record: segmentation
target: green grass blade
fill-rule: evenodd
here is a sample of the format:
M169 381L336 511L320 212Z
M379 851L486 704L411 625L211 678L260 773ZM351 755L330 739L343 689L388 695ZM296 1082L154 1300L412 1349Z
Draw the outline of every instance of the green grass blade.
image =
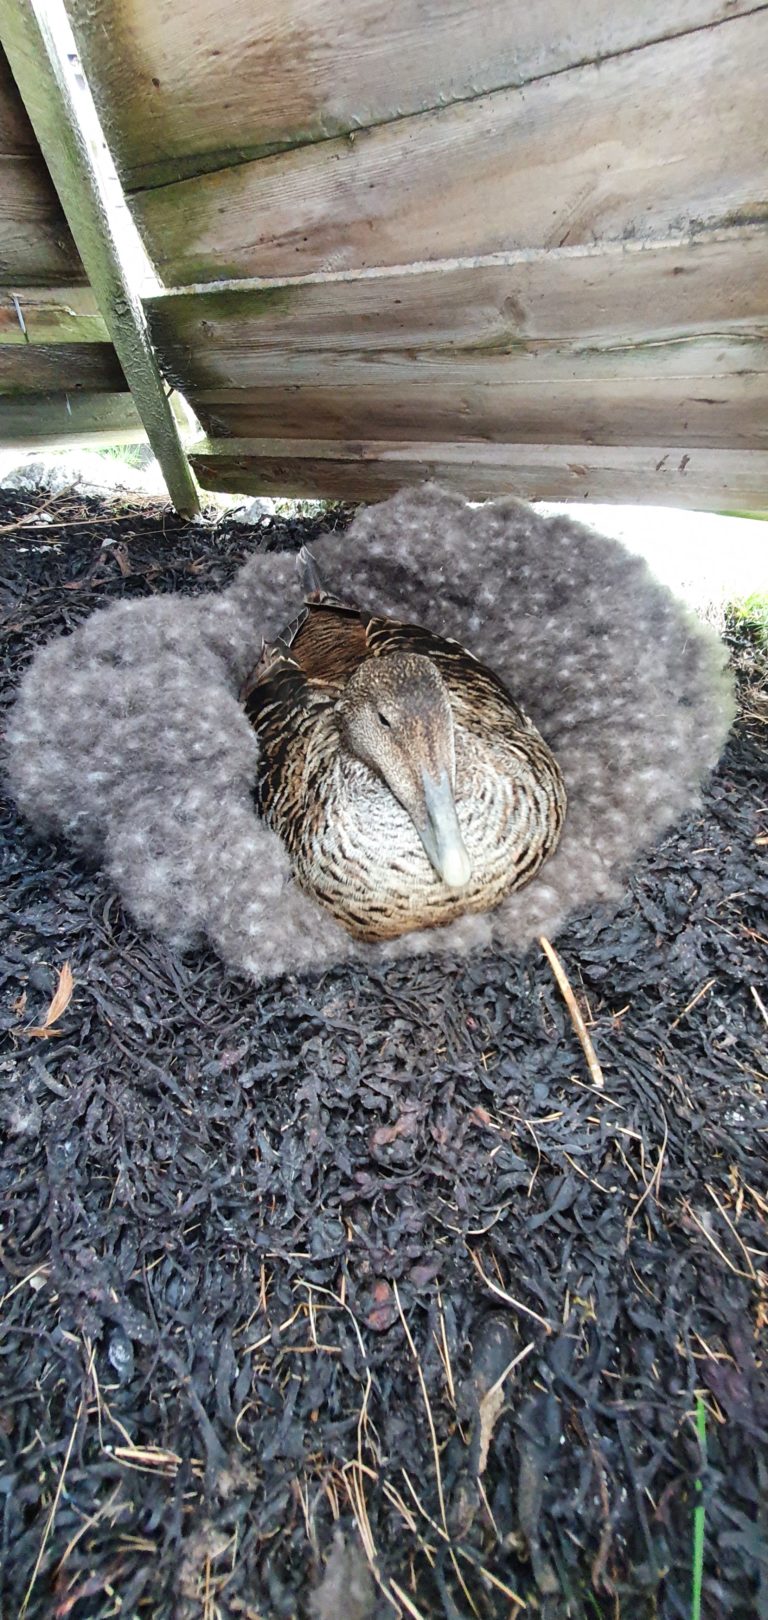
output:
M693 1512L693 1540L691 1620L701 1620L706 1508L703 1501L697 1501ZM696 1430L700 1448L702 1465L706 1463L706 1406L697 1394L696 1401ZM697 1497L701 1497L703 1490L701 1477L695 1481L695 1490Z

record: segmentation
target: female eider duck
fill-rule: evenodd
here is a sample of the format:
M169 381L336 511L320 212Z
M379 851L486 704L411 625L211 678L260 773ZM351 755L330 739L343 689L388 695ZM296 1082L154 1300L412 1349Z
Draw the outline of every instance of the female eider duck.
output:
M303 550L299 560L305 591L305 609L272 645L266 645L240 696L260 742L255 799L261 815L287 848L299 884L357 939L373 942L448 923L464 913L486 911L532 878L559 842L567 802L561 773L549 748L498 677L460 645L420 627L373 615L326 592L313 558Z

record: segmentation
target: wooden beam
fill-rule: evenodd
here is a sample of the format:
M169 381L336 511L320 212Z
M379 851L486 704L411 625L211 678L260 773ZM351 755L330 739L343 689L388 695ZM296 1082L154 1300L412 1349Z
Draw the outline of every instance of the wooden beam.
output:
M658 447L509 444L491 445L470 441L443 443L293 441L257 439L202 442L189 450L192 463L204 488L247 494L275 494L336 499L377 499L404 486L433 478L477 500L507 493L527 499L645 503L715 510L764 508L768 491L768 452Z
M172 502L181 513L199 512L199 497L150 341L141 304L122 259L109 216L108 204L75 104L43 0L0 0L0 38L66 215L86 271L151 444L163 472Z
M121 393L63 393L44 395L28 395L21 398L0 397L0 448L12 447L20 450L54 444L58 447L146 441L146 433L130 393L126 391Z
M147 305L151 329L167 375L180 377L204 427L212 436L313 438L320 422L326 438L583 442L614 445L672 443L760 449L768 435L768 231L750 227L687 241L635 248L564 250L473 265L408 270L323 281L160 294Z

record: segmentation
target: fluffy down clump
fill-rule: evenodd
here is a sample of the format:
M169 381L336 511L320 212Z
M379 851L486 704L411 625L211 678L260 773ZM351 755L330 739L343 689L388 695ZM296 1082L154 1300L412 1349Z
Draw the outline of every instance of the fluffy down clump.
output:
M696 800L699 784L718 760L734 711L722 644L653 579L643 561L567 519L545 519L511 499L472 509L454 495L427 484L360 512L346 534L326 537L313 548L330 588L370 608L428 626L461 641L498 672L535 721L562 764L570 808L560 848L533 883L491 913L376 947L357 944L293 884L280 842L257 820L251 797L258 744L236 701L239 687L267 640L295 615L299 601L294 556L254 555L225 592L197 599L174 597L116 604L38 653L21 686L9 728L7 768L18 803L40 831L59 831L102 862L137 920L182 948L206 935L227 964L257 979L293 970L322 968L342 959L487 947L525 947L537 933L555 934L571 908L613 896L631 857Z

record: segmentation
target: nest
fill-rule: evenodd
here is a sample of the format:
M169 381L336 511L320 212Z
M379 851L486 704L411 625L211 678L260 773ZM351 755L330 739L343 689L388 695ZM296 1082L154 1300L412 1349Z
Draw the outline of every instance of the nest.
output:
M632 858L696 800L701 783L718 759L733 716L732 687L720 639L687 612L634 555L565 518L545 519L515 500L475 507L429 484L359 513L346 534L322 536L313 548L330 588L382 613L418 622L462 642L500 674L554 750L566 779L570 809L560 847L538 878L491 913L373 947L355 942L292 882L287 856L276 838L256 817L252 796L258 745L236 696L263 643L281 630L299 605L295 560L289 552L254 555L226 590L195 600L177 596L115 604L40 651L23 680L8 732L8 771L18 804L40 831L62 833L104 865L127 906L143 925L181 949L206 936L229 966L257 979L351 960L494 947L521 950L537 935L556 935L571 910L614 897Z

